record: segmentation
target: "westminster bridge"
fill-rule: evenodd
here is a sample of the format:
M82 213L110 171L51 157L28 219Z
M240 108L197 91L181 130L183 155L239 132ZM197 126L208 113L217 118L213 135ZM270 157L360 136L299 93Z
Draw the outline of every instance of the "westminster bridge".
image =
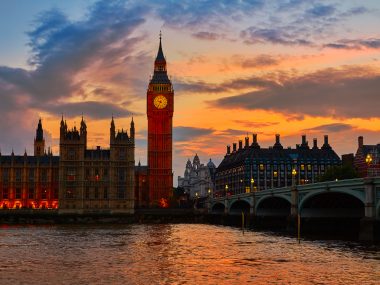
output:
M273 217L287 217L291 220L296 220L298 216L303 219L310 219L314 218L327 219L360 219L360 233L363 239L371 239L374 231L380 220L380 176L376 177L372 177L325 182L301 185L296 185L291 187L277 188L248 193L243 193L221 197L210 197L207 204L208 212L212 214L237 215L244 213L249 216L258 218Z

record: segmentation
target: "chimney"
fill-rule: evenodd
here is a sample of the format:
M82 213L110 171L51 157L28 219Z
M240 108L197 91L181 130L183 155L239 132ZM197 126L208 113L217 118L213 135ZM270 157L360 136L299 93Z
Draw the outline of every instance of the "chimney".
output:
M242 148L242 144L243 144L242 140L239 140L239 150L243 149Z
M302 135L302 145L306 145L307 144L306 139L306 135Z
M257 144L257 134L253 134L253 144Z
M233 143L233 152L236 152L236 148L237 144L235 143Z
M230 145L227 145L227 155L231 154L230 153Z
M363 136L359 136L358 139L358 147L361 148L363 147L364 143L364 141Z
M245 148L248 148L249 146L249 137L247 137L249 136L245 137Z
M280 144L280 134L276 134L275 137L275 142L276 144Z
M318 149L317 142L317 138L314 138L313 141L313 149Z
M328 142L328 135L324 135L324 144L326 145L330 144Z

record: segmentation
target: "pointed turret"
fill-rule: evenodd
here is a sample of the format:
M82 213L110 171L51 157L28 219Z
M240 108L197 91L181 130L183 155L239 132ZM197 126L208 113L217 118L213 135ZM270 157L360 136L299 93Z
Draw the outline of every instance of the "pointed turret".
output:
M113 143L115 139L115 125L113 115L112 117L110 127L110 144L114 144Z
M41 118L39 120L38 126L36 130L36 141L42 141L43 139L43 132Z
M34 156L42 156L44 152L45 148L45 140L44 140L42 124L41 118L40 117L36 131L36 136L34 142Z
M163 53L162 46L162 35L160 30L159 41L160 39L159 43L159 47L155 62L155 63L160 62L165 62L166 64L166 61Z
M130 126L130 135L131 139L134 139L135 135L135 128L134 124L133 115L132 118Z

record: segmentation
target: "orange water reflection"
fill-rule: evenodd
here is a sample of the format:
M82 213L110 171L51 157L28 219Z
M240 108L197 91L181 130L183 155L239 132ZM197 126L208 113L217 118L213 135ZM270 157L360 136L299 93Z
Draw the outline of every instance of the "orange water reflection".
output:
M0 263L0 284L172 284L317 284L376 284L380 277L380 253L378 247L367 247L339 242L303 241L299 246L295 239L263 233L247 232L243 235L238 229L218 226L178 224L180 225L84 226L17 227L2 228L0 232L0 247L2 259Z

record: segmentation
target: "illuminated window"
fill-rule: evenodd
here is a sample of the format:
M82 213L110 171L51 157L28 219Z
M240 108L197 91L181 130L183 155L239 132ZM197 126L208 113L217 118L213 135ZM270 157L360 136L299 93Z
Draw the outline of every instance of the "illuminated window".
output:
M264 171L264 165L262 164L261 163L259 167L260 171Z
M301 164L301 171L304 171L305 169L305 165L303 164Z
M278 176L277 170L276 172L275 170L273 174L274 178L277 178Z
M307 166L307 170L310 171L312 170L312 167L309 163Z

